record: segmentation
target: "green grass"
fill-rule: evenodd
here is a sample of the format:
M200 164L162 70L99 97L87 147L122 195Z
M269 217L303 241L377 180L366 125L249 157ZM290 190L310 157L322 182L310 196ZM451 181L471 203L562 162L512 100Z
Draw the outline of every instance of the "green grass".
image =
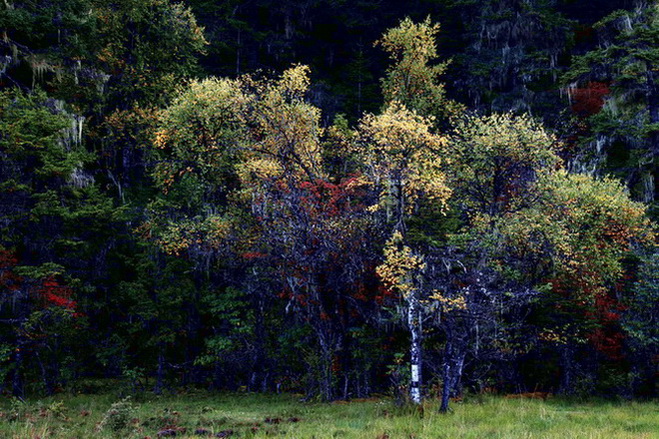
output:
M122 411L111 418L117 421L117 427L128 424L125 428L112 431L110 422L102 422L111 405L121 399L110 394L94 395L61 395L51 398L30 400L24 403L8 399L0 400L0 439L91 438L156 439L158 432L168 427L177 429L176 438L212 437L195 434L195 430L202 428L214 434L233 429L232 438L258 438L271 437L294 438L396 439L483 438L547 438L566 439L659 438L659 402L579 402L557 399L545 401L496 397L473 397L453 406L453 411L446 415L437 414L435 402L427 403L423 418L417 412L396 408L388 398L329 404L300 402L297 395L277 395L187 393L181 395L159 396L148 394L135 395L129 403L133 410Z

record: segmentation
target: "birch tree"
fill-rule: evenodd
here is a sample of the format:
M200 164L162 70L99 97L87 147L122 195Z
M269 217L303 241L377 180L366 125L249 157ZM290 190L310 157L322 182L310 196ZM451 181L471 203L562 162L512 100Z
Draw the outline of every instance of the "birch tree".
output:
M378 267L378 273L386 285L398 292L406 305L407 323L411 340L410 351L412 380L410 384L410 398L416 404L421 404L422 362L422 332L421 281L424 268L423 257L406 245L407 223L422 203L432 203L442 207L451 194L441 169L442 159L440 152L446 143L446 139L432 131L432 120L420 116L400 103L393 101L380 116L366 115L359 126L360 136L358 148L365 166L365 174L378 196L378 203L369 208L390 232L391 236L385 247L383 263Z

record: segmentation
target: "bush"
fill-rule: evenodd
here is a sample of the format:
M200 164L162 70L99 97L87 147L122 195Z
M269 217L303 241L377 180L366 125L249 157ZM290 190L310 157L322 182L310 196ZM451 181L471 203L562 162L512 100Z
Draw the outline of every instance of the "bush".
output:
M108 429L113 432L117 433L126 430L130 425L136 414L136 408L130 400L129 396L117 402L113 403L109 409L105 414L103 419L99 425L99 429Z

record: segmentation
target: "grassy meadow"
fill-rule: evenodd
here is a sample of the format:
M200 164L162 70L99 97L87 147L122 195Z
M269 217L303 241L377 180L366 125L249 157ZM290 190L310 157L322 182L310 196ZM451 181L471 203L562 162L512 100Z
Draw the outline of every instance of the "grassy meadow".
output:
M383 398L326 404L302 402L297 395L211 394L194 392L185 394L157 396L148 393L138 394L125 400L111 394L89 395L59 395L54 397L22 401L6 398L0 401L0 439L73 439L92 438L153 439L166 437L187 438L214 437L249 438L281 437L286 438L403 439L474 438L502 438L603 439L626 438L630 439L659 438L659 402L610 402L600 401L580 402L561 399L515 399L493 396L474 396L452 406L452 413L444 415L436 413L437 406L433 401L426 404L423 416L413 410L397 408L389 399Z

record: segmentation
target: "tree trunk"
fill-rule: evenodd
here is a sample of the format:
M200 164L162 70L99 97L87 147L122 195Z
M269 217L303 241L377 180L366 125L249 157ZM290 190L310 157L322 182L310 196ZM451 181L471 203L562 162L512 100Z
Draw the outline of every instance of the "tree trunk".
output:
M23 353L23 344L21 340L22 337L19 334L19 339L17 342L17 347L15 353L15 367L12 382L12 395L19 398L23 398L24 392L22 375Z
M251 371L250 390L256 391L258 385L262 392L266 392L268 387L267 382L268 373L267 370L267 360L265 342L266 338L265 317L265 301L263 296L258 289L249 288L250 294L253 299L252 303L254 314L254 347L251 362Z
M451 395L457 392L460 383L463 370L465 354L462 349L458 349L450 342L448 342L445 351L443 378L442 398L439 411L443 413L448 412Z
M187 328L187 337L186 347L184 352L183 377L182 381L184 386L190 384L198 384L202 383L204 379L199 366L194 362L200 354L201 349L197 341L202 330L201 309L201 291L203 290L205 281L202 270L198 269L194 273L195 288L193 296L186 302L187 314L187 320L186 324Z
M333 373L332 369L333 355L333 350L330 345L330 342L322 335L320 335L321 355L320 390L323 400L328 401L332 401L334 397L333 386Z
M443 385L442 392L441 403L439 411L443 413L447 413L449 408L450 394L450 384L451 366L450 361L445 359L444 363L443 378Z
M648 98L650 121L655 127L659 125L659 91L656 82L656 73L653 72L650 76L650 93ZM649 138L651 143L650 148L654 165L652 169L651 174L653 181L656 182L658 178L656 174L656 161L659 156L659 129L656 128L651 131ZM655 183L654 191L651 195L652 199L647 201L648 203L657 199L657 192L659 189Z
M212 385L213 389L218 390L222 389L224 384L224 376L222 367L219 358L217 358L214 364L213 380Z
M561 356L560 360L561 370L561 378L559 388L559 393L565 395L573 393L573 363L574 357L572 349L570 345L565 345L561 350Z
M46 394L51 397L54 393L54 386L53 386L49 376L48 371L39 353L38 352L34 354L36 358L41 371L42 379Z
M164 386L164 368L165 364L164 347L162 344L159 347L158 360L158 364L156 374L156 381L154 389L154 394L161 394Z
M448 340L445 347L443 371L443 377L442 394L440 407L439 411L442 413L448 412L449 408L450 395L452 383L451 384L452 369L453 347L452 343ZM449 338L452 337L448 333Z
M417 292L413 290L408 299L408 324L411 338L410 353L411 376L410 387L410 398L413 404L421 405L422 399L421 389L422 377L422 353L421 346L422 330Z

